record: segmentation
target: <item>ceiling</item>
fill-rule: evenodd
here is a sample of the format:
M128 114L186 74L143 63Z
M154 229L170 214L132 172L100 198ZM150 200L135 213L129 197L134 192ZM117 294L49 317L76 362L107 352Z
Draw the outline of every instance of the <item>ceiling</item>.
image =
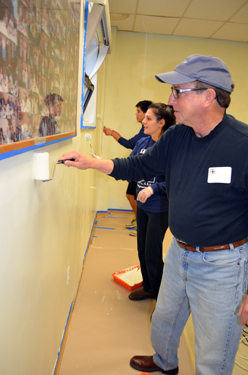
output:
M111 26L116 26L118 30L123 31L149 33L178 36L205 38L244 42L248 42L248 0L148 0L109 0Z

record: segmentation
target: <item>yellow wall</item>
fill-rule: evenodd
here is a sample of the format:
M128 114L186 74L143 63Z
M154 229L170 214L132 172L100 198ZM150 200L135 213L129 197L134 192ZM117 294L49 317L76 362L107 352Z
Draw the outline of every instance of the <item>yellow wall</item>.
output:
M113 46L101 70L106 84L102 89L98 101L103 109L103 119L105 126L115 129L125 138L129 138L138 132L140 126L136 123L135 114L135 106L138 101L147 99L156 102L167 102L170 94L170 85L160 83L154 78L155 74L173 70L175 66L188 56L195 53L217 56L225 62L231 72L235 85L235 89L232 95L232 102L227 112L233 115L240 120L248 123L247 101L248 97L248 44L244 43L210 40L198 38L190 38L166 36L151 34L120 32L112 27L112 36ZM107 208L116 208L131 209L125 197L126 182L117 182L111 178L105 178L100 181L102 184L99 190L108 192L108 198L104 197ZM129 155L129 151L120 146L113 138L104 136L103 141L103 158L125 157Z

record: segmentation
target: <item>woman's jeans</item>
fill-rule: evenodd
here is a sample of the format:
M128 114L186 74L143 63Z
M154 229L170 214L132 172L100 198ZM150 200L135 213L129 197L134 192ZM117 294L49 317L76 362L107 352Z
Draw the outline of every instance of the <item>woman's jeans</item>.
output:
M146 292L152 292L155 298L157 298L162 277L164 264L163 259L163 241L168 225L168 211L159 213L160 212L149 212L137 207L137 212L136 216L137 224L137 242L138 252L143 282L143 287Z
M179 247L174 237L166 255L163 275L155 311L152 317L152 326L151 337L153 346L156 352L153 358L155 363L164 370L172 369L178 366L178 360L177 353L180 337L191 312L195 334L196 371L196 375L231 375L233 368L241 334L242 328L239 323L239 319L236 314L246 294L248 274L248 243L233 249L217 251L192 253Z

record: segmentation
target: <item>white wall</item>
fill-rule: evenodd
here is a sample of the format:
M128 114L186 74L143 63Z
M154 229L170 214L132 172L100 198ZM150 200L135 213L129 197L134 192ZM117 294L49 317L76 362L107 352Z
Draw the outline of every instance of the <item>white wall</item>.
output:
M0 190L2 198L0 205L2 213L0 223L1 252L0 273L0 292L1 298L0 321L1 332L0 345L1 354L0 373L5 374L51 374L54 366L61 338L69 310L76 290L84 256L94 217L95 208L94 199L95 191L88 187L94 185L93 176L89 178L85 173L84 178L76 171L65 167L57 168L54 180L46 183L33 180L33 151L18 156L1 161L1 179ZM78 146L75 141L66 141L67 145L52 146L44 148L49 152L51 160L57 160L62 153ZM70 266L70 280L67 286L67 270Z
M33 175L33 150L25 153L0 161L0 272L0 294L1 298L0 319L0 373L4 375L49 375L53 373L63 333L71 305L77 289L84 257L96 212L97 182L97 173L80 171L57 164L54 180L49 182L35 181ZM66 152L77 149L90 156L90 148L84 137L86 133L97 134L97 130L80 130L78 113L77 137L38 149L37 151L47 151L50 156L50 168ZM92 136L93 147L97 149L97 137ZM69 283L67 286L67 273L68 267L70 275ZM83 35L83 28L81 28L81 42ZM82 61L80 61L80 71L82 71ZM80 94L77 99L80 105Z

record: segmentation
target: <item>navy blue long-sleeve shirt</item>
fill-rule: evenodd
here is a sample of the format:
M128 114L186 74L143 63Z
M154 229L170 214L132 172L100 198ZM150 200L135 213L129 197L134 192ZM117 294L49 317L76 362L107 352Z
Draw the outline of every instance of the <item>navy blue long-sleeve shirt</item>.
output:
M193 246L215 246L235 242L248 237L248 126L229 115L225 114L223 119L207 136L200 138L196 136L192 128L181 124L170 127L150 149L143 155L137 155L123 159L114 159L114 169L110 175L117 179L136 181L143 179L148 180L155 175L164 174L169 205L169 224L172 234L181 241Z
M142 126L138 134L137 134L133 137L128 140L122 137L119 138L118 143L122 145L124 147L128 149L132 149L133 150L138 140L142 138L147 136L148 135L144 134L144 127L142 124Z

